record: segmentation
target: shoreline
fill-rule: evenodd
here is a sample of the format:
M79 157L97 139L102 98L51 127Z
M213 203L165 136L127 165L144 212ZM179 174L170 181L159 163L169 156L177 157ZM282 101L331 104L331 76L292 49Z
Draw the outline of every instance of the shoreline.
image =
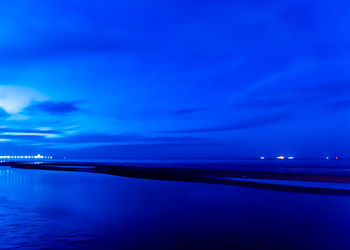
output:
M219 169L209 168L203 165L203 168L186 166L188 167L160 166L135 166L131 165L71 162L0 162L0 166L6 166L14 168L56 171L64 171L94 173L113 175L123 177L143 179L186 182L216 184L236 186L261 189L301 193L350 196L350 173L345 169L342 171L338 168L319 171L306 172L311 169L300 169L296 172L294 168L272 168L263 170L259 170L245 166L238 166L232 169ZM349 188L339 188L339 184L349 185ZM303 186L306 182L311 183L315 183L315 185ZM323 186L316 185L322 182ZM337 184L332 187L332 183Z

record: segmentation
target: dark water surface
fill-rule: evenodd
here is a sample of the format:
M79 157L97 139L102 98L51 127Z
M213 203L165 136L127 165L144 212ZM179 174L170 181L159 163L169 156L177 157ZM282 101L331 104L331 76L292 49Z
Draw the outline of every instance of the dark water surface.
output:
M223 185L139 179L92 173L24 169L16 169L8 167L0 167L0 248L17 248L26 247L33 248L122 249L302 249L350 249L350 196L335 196L315 194L293 193Z

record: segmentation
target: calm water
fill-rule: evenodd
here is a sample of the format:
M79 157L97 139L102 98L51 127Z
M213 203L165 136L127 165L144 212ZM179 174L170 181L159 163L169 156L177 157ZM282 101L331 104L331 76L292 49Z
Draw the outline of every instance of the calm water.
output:
M100 174L16 169L1 167L0 172L0 248L13 248L28 247L32 248L123 249L300 249L350 249L350 197L290 193L220 185L146 180L119 177Z

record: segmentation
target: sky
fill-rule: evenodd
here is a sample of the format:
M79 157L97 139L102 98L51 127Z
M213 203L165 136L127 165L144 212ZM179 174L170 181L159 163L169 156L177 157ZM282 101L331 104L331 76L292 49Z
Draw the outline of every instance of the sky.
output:
M14 0L1 3L0 16L0 154L42 154L73 158L139 158L223 158L289 155L303 157L350 156L350 131L350 36L348 31L350 2L344 1L278 0L246 0L242 1L212 0L154 0L150 1L136 0L64 0L56 1L30 0Z

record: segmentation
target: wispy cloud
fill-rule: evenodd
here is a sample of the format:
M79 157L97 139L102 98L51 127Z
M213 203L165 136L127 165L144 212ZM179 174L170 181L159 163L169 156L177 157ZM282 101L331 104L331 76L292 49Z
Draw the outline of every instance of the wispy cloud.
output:
M250 109L249 113L255 111L271 112L268 110L272 110L284 108L293 108L301 111L311 107L314 110L328 110L333 108L339 110L346 109L347 105L347 98L350 94L350 81L323 81L321 82L317 82L299 83L276 86L272 88L264 88L251 92L243 99L238 99L230 106L235 109Z
M92 36L88 34L81 34L65 32L64 31L59 34L54 34L38 38L38 39L34 45L25 45L21 47L17 47L13 45L0 48L0 64L6 62L6 64L10 64L36 61L44 59L51 59L67 56L75 56L85 54L102 53L108 51L114 51L125 50L125 45L122 45L121 42L112 37L104 36L106 37L96 36Z
M291 114L287 112L284 112L275 114L270 115L262 116L261 115L247 119L243 119L232 123L231 124L221 125L209 127L189 129L177 130L169 131L165 131L165 133L202 133L215 132L230 131L248 129L257 128L279 123L286 120L291 117Z
M173 114L177 116L181 116L188 115L200 112L206 111L209 109L205 108L187 108L185 109L180 109L172 112Z
M42 112L51 115L66 115L75 112L79 111L82 109L78 106L82 103L80 102L64 102L44 101L46 102L42 102L34 104L28 107L25 111L26 112L30 114L33 114Z
M172 144L181 145L179 144L188 145L214 143L205 138L192 136L146 136L131 134L110 134L98 133L68 134L52 130L43 131L37 130L26 130L20 131L0 129L0 139L3 139L3 142L12 142L27 146L34 145L38 147L47 148L85 148L102 146L123 145L149 145Z
M342 112L343 111L350 110L350 101L349 99L345 99L343 100L335 100L325 103L324 108L328 111L334 113Z
M60 137L62 133L58 131L54 130L48 130L44 131L32 129L18 129L4 128L0 128L0 138L5 140L2 141L16 141L16 142L24 140L25 141L34 141L32 142L42 141L46 138L56 138Z

